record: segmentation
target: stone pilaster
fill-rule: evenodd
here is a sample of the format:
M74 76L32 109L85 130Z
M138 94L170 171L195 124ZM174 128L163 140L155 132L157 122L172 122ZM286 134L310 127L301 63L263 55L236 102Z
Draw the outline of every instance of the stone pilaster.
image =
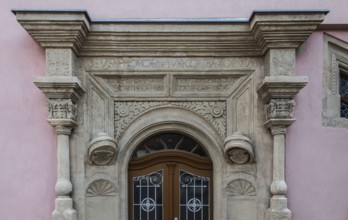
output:
M77 220L77 213L73 207L73 203L72 199L70 195L72 191L72 184L70 180L70 154L69 137L73 128L76 126L76 122L74 120L67 118L62 118L58 117L53 119L48 119L48 122L55 128L57 136L57 164L58 162L57 181L55 187L56 197L55 204L55 208L52 214L52 220Z
M48 123L54 127L57 135L57 181L55 186L56 198L54 211L52 213L52 220L77 220L77 214L73 207L73 202L70 196L73 189L70 177L70 145L69 141L71 132L77 125L76 119L77 119L78 108L77 103L83 94L84 92L79 81L76 77L72 76L57 77L53 76L48 76L44 77L35 78L35 83L48 98Z
M270 207L268 211L268 220L291 220L291 212L287 206L287 197L286 199L287 185L285 179L285 138L288 125L289 126L296 120L292 118L292 113L294 106L293 100L284 100L280 99L278 100L272 100L268 106L267 111L267 119L265 126L270 129L271 133L273 136L273 176L272 183L270 187L270 191L272 195L270 202Z
M270 189L272 196L270 200L270 206L267 212L267 220L291 220L291 212L287 206L287 197L286 199L287 185L285 179L285 153L286 133L287 129L295 120L293 113L295 106L294 98L299 91L305 86L308 80L307 77L299 76L295 76L294 72L295 68L295 48L285 49L277 48L273 48L267 51L265 58L265 77L262 85L258 92L264 102L266 115L266 119L265 126L270 130L273 137L273 174Z
M52 220L77 220L77 213L73 206L73 201L70 196L73 190L73 187L70 178L70 136L72 131L77 125L76 121L78 112L78 102L84 93L79 80L74 74L75 53L72 48L46 48L46 67L47 75L44 77L39 77L34 80L34 82L48 98L48 123L54 127L57 135L57 181L55 187L56 196L55 203L55 208L52 214Z

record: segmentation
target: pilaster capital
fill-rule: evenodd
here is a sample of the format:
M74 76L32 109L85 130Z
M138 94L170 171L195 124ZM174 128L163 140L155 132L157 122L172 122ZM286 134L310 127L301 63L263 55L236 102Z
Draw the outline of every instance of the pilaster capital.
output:
M289 119L293 118L293 112L295 107L295 103L294 100L290 99L272 99L269 103L266 108L266 118L267 120L274 119Z

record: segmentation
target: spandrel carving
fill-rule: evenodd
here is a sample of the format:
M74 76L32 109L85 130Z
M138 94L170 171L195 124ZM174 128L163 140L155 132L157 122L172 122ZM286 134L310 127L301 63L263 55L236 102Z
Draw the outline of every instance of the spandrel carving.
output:
M184 108L193 112L201 116L211 123L223 139L226 135L226 103L222 101L216 102L204 102L198 101L196 102L115 102L115 139L118 140L121 138L124 132L131 122L147 111L154 108L167 106Z

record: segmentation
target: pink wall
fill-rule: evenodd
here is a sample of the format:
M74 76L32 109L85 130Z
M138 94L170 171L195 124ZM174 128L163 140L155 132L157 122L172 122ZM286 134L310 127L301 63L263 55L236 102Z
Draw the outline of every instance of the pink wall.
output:
M54 188L56 172L56 158L54 131L46 122L47 114L45 98L32 82L32 77L45 74L45 64L44 52L30 37L17 22L14 15L9 11L13 8L46 9L87 9L92 19L115 18L176 18L249 17L252 10L299 9L330 9L331 13L327 17L325 23L348 23L347 8L348 2L344 0L326 1L322 0L290 1L268 0L260 1L246 0L242 1L224 0L179 0L175 1L163 0L132 0L125 1L107 0L103 1L87 0L2 0L0 4L0 25L1 29L0 72L1 91L0 96L0 141L1 145L0 164L1 175L0 180L0 220L48 220L54 205ZM347 204L348 166L347 129L322 128L321 123L322 72L322 33L315 33L307 43L305 52L299 55L297 69L298 75L309 75L310 82L297 98L296 122L289 131L287 146L287 176L289 188L289 202L294 216L293 220L348 220ZM348 38L348 34L336 33L338 36Z
M288 133L287 140L286 174L288 186L289 207L293 212L294 220L303 220L307 219L324 220L348 220L348 211L347 207L348 201L347 193L348 179L348 137L347 139L348 132L347 128L329 128L321 126L322 120L322 101L323 52L323 33L317 32L308 39L305 45L306 48L304 53L298 55L297 63L297 75L308 75L309 79L309 83L300 93L296 99L296 107L295 116L297 120L290 128ZM348 42L348 32L331 32L330 34Z

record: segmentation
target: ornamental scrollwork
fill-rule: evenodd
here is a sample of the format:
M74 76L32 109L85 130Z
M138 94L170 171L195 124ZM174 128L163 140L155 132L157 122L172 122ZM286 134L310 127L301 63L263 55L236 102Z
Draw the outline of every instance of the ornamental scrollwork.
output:
M191 111L201 116L213 125L213 126L221 136L222 138L226 138L226 102L220 101L211 101L183 102L170 102L166 101L150 102L128 102L115 102L114 106L115 108L115 139L118 140L122 137L127 127L137 118L147 111L154 108L159 107L165 106L178 107L186 109Z
M48 118L51 119L70 119L75 121L77 117L77 105L73 103L70 99L66 99L59 100L61 99L56 100L54 99L50 99L48 102L48 109L49 113Z
M288 99L272 99L268 105L267 108L267 120L272 119L288 119L293 118L293 112L295 107L295 103L294 100Z

